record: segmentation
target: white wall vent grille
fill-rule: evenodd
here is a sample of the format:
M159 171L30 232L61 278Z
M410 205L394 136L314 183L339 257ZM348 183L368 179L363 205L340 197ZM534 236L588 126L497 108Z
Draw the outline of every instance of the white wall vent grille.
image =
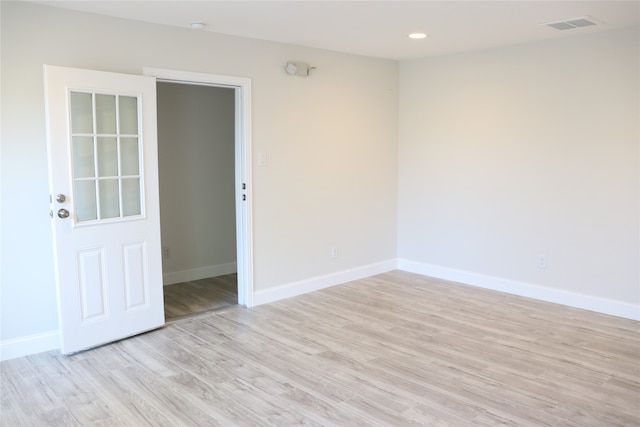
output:
M597 22L592 18L588 16L573 18L564 20L545 23L541 24L542 25L550 28L556 30L567 30L571 29L597 25Z

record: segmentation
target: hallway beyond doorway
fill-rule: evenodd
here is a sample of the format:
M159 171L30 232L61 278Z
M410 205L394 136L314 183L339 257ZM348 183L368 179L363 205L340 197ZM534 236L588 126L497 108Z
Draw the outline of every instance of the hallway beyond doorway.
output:
M237 287L237 273L231 274L164 286L164 290L165 318L168 320L193 314L217 309L238 304Z

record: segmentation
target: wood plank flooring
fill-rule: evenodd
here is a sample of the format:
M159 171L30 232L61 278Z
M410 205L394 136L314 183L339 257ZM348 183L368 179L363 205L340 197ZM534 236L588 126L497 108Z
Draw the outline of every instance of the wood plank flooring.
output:
M640 426L640 323L628 320L466 286L404 272L395 271L251 309L235 307L169 323L165 328L69 357L50 352L2 362L0 425L5 426L147 426L287 426L291 425L332 426L558 426Z
M165 319L171 319L205 311L218 309L237 304L237 273L209 278L165 286L164 287Z

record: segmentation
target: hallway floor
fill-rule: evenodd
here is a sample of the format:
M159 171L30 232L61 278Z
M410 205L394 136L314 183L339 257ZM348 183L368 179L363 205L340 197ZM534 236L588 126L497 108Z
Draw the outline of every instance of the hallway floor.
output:
M165 286L164 289L165 319L170 319L210 310L217 309L237 304L237 273Z

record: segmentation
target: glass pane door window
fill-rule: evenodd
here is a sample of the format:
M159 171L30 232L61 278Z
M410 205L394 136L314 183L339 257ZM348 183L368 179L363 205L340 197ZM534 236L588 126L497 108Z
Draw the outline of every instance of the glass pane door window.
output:
M75 206L75 217L77 222L96 221L139 216L143 213L141 164L138 97L130 96L70 91L71 133L71 146L73 169L73 186Z

